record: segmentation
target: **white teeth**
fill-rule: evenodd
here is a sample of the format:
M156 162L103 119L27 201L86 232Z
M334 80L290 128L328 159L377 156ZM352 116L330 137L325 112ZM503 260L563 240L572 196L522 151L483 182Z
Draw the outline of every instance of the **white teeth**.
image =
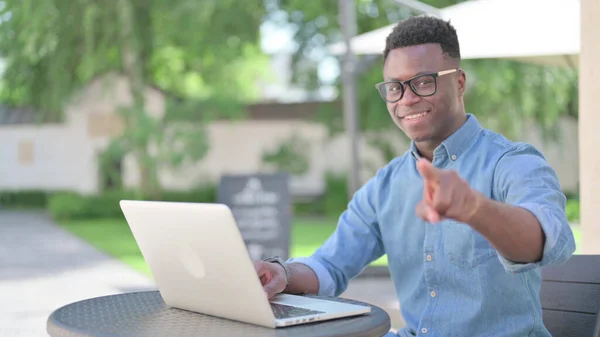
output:
M404 117L405 119L410 120L416 119L424 116L428 113L427 112L424 112L416 114L406 116Z

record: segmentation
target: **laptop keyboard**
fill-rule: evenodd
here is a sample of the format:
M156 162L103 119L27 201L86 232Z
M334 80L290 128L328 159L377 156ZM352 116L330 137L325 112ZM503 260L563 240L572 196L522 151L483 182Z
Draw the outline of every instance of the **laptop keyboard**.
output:
M273 312L275 317L279 319L282 318L288 318L316 314L325 313L320 311L303 308L286 305L281 304L277 303L270 303Z

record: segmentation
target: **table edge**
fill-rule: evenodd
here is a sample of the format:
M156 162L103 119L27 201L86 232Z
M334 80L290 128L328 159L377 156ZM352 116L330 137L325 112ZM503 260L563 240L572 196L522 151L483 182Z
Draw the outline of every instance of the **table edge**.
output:
M54 310L52 312L46 320L46 332L51 336L66 336L89 337L114 337L114 336L101 333L99 334L90 335L85 331L76 327L67 326L55 318L59 312L65 308L76 304L103 298L116 297L126 295L157 293L160 295L160 290L144 290L142 291L136 291L97 296L87 298L60 306ZM366 305L379 310L387 317L386 323L372 328L367 331L361 331L361 335L374 333L381 334L382 337L391 330L391 318L387 312L382 308L376 305L363 301L333 296L321 296L310 294L302 295L303 296L343 302ZM339 335L329 335L332 337L344 337L348 335L341 336Z

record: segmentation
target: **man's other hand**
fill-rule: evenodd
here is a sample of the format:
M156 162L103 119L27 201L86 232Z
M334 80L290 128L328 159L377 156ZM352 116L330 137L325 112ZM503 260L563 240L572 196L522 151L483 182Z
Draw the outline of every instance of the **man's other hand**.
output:
M283 267L277 263L266 262L264 261L258 260L254 261L254 265L264 290L266 294L268 299L270 299L277 294L283 292L286 287L286 275L285 271Z

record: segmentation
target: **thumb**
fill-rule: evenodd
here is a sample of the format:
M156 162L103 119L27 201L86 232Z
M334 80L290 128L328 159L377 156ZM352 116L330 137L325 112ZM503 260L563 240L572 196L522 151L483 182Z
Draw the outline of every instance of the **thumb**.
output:
M417 215L424 220L430 223L434 224L440 221L440 216L438 212L426 203L422 202L417 205L416 210Z
M439 174L440 170L432 165L428 160L421 158L417 163L417 168L420 173L426 180L430 180L437 181Z

